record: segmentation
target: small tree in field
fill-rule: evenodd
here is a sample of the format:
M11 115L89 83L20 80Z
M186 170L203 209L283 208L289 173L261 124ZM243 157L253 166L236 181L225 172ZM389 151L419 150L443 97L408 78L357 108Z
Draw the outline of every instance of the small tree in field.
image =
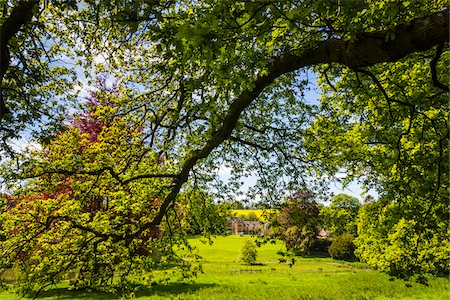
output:
M248 264L252 264L256 263L257 253L257 249L255 243L250 239L246 239L241 249L241 261Z

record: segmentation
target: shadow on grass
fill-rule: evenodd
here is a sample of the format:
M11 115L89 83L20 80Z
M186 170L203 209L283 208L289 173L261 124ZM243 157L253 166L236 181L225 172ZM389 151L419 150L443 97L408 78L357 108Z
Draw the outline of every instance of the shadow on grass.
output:
M170 283L166 285L157 285L147 288L140 288L134 293L136 298L142 297L146 297L154 295L162 296L170 298L185 293L193 293L201 289L208 288L216 286L216 284L182 283ZM75 299L86 300L103 299L117 299L122 294L118 293L110 293L94 291L70 291L64 288L55 288L49 290L40 292L38 298L39 299L51 298L52 297L59 299ZM34 299L36 295L28 294L26 298Z
M252 266L266 266L266 264L262 263L252 263L248 265Z
M138 290L135 294L136 298L140 297L156 295L169 297L187 293L187 294L195 292L202 289L209 288L216 286L216 284L212 284L190 283L170 283L167 285L156 285L149 288L142 289Z
M38 297L35 293L26 294L24 299L43 299L47 298L66 299L86 299L84 300L91 299L117 299L117 295L110 293L95 291L72 291L65 288L53 288L48 290L39 292Z
M298 255L300 256L298 257L309 258L330 258L330 255L326 252L320 251L322 252L312 252L309 254Z

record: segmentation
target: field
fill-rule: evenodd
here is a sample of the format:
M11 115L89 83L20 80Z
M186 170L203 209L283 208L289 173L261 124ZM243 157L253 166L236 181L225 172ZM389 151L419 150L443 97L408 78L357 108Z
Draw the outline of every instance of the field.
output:
M148 289L136 292L136 299L263 299L275 300L280 299L449 299L449 281L444 278L431 278L428 286L413 283L409 288L401 280L390 280L389 276L366 268L364 264L356 262L341 262L326 258L311 257L307 258L299 258L291 268L287 263L279 263L277 252L284 249L281 244L267 244L258 249L258 265L242 265L239 261L240 246L247 237L233 236L215 238L213 246L202 243L200 239L192 239L191 242L198 247L199 254L203 256L203 273L192 283L174 283L167 285L158 285ZM41 299L117 299L117 297L107 294L88 294L69 292L62 289L45 292ZM16 295L5 293L0 293L0 299L19 299Z
M254 213L259 220L262 221L267 221L267 217L275 210L271 210L253 209L242 209L238 210L231 210L231 213L235 216L247 216L252 213Z

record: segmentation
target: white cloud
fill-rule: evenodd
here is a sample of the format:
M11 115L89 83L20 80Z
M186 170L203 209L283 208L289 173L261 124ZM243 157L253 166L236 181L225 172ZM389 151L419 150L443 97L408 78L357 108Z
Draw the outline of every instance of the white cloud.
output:
M322 174L321 179L331 180L332 181L338 179L344 179L348 177L350 175L347 173L343 172L339 172L333 175L323 175Z
M224 165L220 165L218 169L218 175L222 177L229 177L231 176L232 168Z
M42 149L41 145L39 143L31 141L24 139L20 139L15 142L11 143L11 146L14 151L19 152L31 151L36 150L41 151Z
M101 53L99 54L95 56L94 55L93 62L94 64L98 64L102 65L107 63L107 60L105 56L106 54Z

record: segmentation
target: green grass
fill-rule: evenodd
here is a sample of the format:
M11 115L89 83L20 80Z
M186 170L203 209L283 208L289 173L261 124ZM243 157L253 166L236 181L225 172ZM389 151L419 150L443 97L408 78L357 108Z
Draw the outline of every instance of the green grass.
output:
M356 262L341 262L326 258L298 258L295 264L291 267L287 264L278 262L277 252L284 249L281 244L267 244L258 249L258 265L244 265L239 262L240 248L246 237L232 236L216 238L213 245L205 244L199 239L191 239L192 244L197 246L199 252L203 257L203 273L192 283L174 283L167 285L157 285L151 288L138 291L136 295L136 299L221 299L225 300L236 299L268 299L272 300L281 299L449 299L449 281L444 278L431 278L428 286L413 283L411 287L406 287L405 283L399 280L392 280L385 274L366 268L364 264ZM94 294L70 292L61 289L45 292L41 298L50 300L57 299L118 299L114 296L106 294ZM0 299L19 299L14 294L0 293Z

